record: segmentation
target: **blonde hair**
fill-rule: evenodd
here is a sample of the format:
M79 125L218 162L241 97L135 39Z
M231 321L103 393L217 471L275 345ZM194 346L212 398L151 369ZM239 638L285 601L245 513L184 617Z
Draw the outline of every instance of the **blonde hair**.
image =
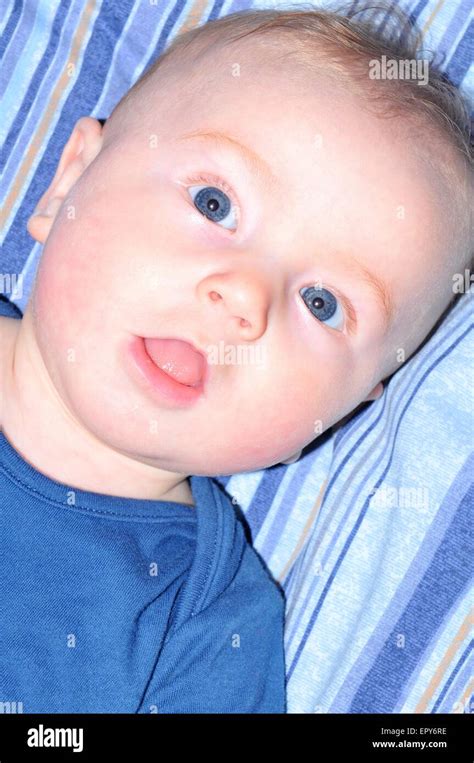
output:
M261 41L267 35L278 44L277 50L283 57L288 56L305 70L313 71L323 64L327 72L349 81L361 96L373 104L379 117L384 118L400 115L411 119L425 115L424 128L430 126L462 155L471 169L473 164L473 149L468 108L460 93L430 61L428 82L421 87L415 79L379 80L369 78L369 62L383 57L394 61L415 60L419 57L422 35L407 15L399 9L392 8L382 3L355 8L340 7L330 10L303 9L301 4L281 10L244 10L212 21L179 34L168 47L130 89L113 111L113 116L138 93L148 80L159 70L169 70L169 65L178 59L188 58L195 61L207 52L212 44L228 47L232 43L251 37ZM381 31L377 27L378 16L389 13L388 22ZM367 19L355 17L364 14L368 15Z

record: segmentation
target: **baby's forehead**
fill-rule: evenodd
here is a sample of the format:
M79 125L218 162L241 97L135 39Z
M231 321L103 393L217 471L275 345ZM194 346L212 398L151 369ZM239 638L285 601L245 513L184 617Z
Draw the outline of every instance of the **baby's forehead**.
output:
M202 156L221 155L223 142L179 143L183 135L195 132L218 133L237 140L249 151L264 159L274 176L290 181L293 190L298 191L300 177L318 186L329 185L337 175L340 180L340 204L348 203L342 195L351 197L355 207L361 199L360 188L365 180L367 204L381 191L395 209L399 189L399 205L426 208L435 201L436 171L429 162L424 166L423 153L416 144L423 138L410 136L410 128L403 121L383 119L361 107L360 99L342 86L335 87L332 78L321 76L297 89L280 77L278 70L270 67L257 82L244 66L237 78L232 76L229 62L239 63L220 54L219 65L214 66L208 75L209 52L201 60L200 68L194 71L192 83L186 77L187 68L173 70L171 77L159 78L157 70L146 85L128 105L131 121L123 120L119 127L122 135L138 135L137 141L146 155L150 149L149 137L157 133L156 145L161 145L164 156L169 146L174 151L192 145L206 149ZM123 151L121 161L127 162L127 153ZM366 209L366 217L370 217L370 209Z
M195 40L183 50L179 49L157 60L145 76L143 84L134 94L132 102L136 105L147 103L152 108L153 101L161 102L160 95L172 101L176 98L182 101L201 99L204 107L207 99L216 91L238 102L243 95L268 89L277 97L279 92L304 97L306 90L311 91L317 81L331 82L334 91L342 83L329 66L311 64L311 73L301 60L297 62L291 59L291 46L279 47L277 33L260 38L253 36L227 42L222 38L213 38L209 35L201 40Z
M332 131L336 124L339 110L347 108L350 99L342 85L326 75L314 76L311 83L300 74L298 85L296 75L286 76L286 66L281 61L272 66L267 59L265 68L257 64L258 57L255 53L250 59L224 57L221 53L217 59L209 52L190 71L185 63L178 63L171 72L161 73L159 69L153 73L143 87L137 91L127 105L126 116L117 127L121 135L136 134L141 125L144 132L154 130L170 139L184 131L189 125L201 129L212 124L228 124L235 132L246 133L251 141L255 132L270 135L278 134L280 141L302 140L294 130L306 123L309 128L307 141L312 142L316 133L321 130ZM332 120L323 119L326 112L330 113ZM287 132L290 123L293 132Z
M371 193L376 196L381 191L393 206L393 215L397 214L397 181L399 189L399 205L425 212L431 217L430 207L437 207L438 173L431 162L425 162L422 131L411 131L411 125L403 119L384 119L364 108L359 95L324 73L304 79L299 71L292 82L285 75L289 67L288 61L273 52L260 67L261 51L256 51L254 46L239 41L231 57L219 48L206 50L191 70L186 62L179 62L163 74L156 70L128 104L130 121L124 118L119 126L122 135L136 134L144 152L149 152L149 136L156 133L165 150L184 134L194 131L217 131L239 139L241 143L266 160L276 175L292 178L295 191L301 174L319 186L330 181L330 175L339 174L341 194L352 195L354 207L359 203L354 177L361 183L366 179L368 205ZM366 208L365 217L370 218L371 210ZM242 55L233 55L242 48ZM124 152L122 161L128 161Z

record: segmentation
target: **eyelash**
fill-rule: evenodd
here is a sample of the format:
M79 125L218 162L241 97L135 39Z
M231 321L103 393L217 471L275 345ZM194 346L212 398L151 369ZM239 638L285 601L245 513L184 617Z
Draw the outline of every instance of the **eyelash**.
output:
M232 187L220 177L202 173L186 178L185 184L190 186L205 183L218 188L228 195L237 210L237 222L240 222L241 216L241 210L235 193ZM342 295L331 288L330 290L334 291L335 295L342 303L347 319L347 330L349 334L355 333L357 322L356 313L351 302ZM328 326L329 330L341 332ZM211 224L215 225L211 220Z
M344 328L347 328L347 333L352 335L356 332L357 322L356 312L350 300L331 287L327 287L329 291L330 291L341 301L347 322L344 323ZM339 333L344 333L329 326L326 327Z
M188 178L185 182L191 186L195 184L197 185L205 183L218 188L228 195L235 207L237 211L236 215L238 224L241 219L241 210L235 193L232 187L222 179L219 176L207 175L203 173L198 173L200 174ZM213 225L216 225L212 221L208 221ZM228 233L232 234L232 231L227 230Z

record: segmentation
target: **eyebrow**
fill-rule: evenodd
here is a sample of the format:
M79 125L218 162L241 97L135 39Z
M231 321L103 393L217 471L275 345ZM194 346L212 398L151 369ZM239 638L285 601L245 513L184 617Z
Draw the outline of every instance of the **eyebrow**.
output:
M256 176L270 188L274 188L278 181L269 164L253 150L243 144L235 138L220 131L209 128L203 128L185 133L179 137L176 141L184 141L192 139L200 139L221 147L227 147L237 151L250 173ZM394 316L394 304L392 295L387 285L377 276L369 270L361 263L352 256L347 262L347 266L368 286L379 306L385 323L385 332L391 326Z
M199 139L210 142L217 146L230 148L237 152L251 174L257 177L262 182L271 189L276 187L277 183L277 179L270 165L258 154L253 150L235 138L220 131L212 129L201 128L184 134L177 139L179 141L185 141L191 139Z

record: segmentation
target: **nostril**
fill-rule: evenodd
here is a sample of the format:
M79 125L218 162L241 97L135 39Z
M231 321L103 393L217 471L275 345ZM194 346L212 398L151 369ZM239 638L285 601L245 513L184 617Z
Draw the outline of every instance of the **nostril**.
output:
M213 290L209 292L209 295L212 301L218 301L222 299L222 296L217 292ZM240 326L244 328L251 326L251 323L247 320L243 318L239 318L240 322Z

